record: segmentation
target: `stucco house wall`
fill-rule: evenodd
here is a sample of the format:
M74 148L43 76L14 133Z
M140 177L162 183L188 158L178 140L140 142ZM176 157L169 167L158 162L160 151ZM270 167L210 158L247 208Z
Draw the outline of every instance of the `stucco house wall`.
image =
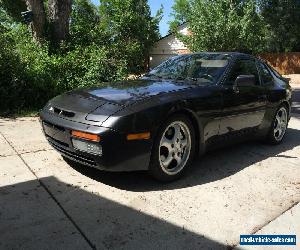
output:
M180 41L177 39L175 35L171 33L171 34L168 35L162 38L157 42L156 43L152 49L151 48L149 62L150 68L154 68L162 62L169 58L180 54L189 53L189 51L185 45ZM178 27L178 29L181 34L188 35L189 33L187 26L187 24L182 24L182 25Z

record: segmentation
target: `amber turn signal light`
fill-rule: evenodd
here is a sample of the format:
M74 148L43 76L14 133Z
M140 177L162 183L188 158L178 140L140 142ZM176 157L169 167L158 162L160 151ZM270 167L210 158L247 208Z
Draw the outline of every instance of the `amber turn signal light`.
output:
M145 140L150 139L150 132L146 132L144 133L132 134L128 134L127 136L127 140Z
M100 136L95 134L85 133L87 132L76 131L72 130L74 131L71 131L72 136L79 138L88 140L98 142L100 141Z

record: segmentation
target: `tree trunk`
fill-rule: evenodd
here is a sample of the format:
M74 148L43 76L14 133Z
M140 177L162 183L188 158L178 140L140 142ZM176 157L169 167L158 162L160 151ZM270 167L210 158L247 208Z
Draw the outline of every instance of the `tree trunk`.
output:
M59 46L59 42L66 40L69 34L69 20L72 8L72 0L48 0L48 9L49 13L48 14L49 22L50 42L55 46Z
M43 0L26 0L26 2L27 8L33 12L33 20L31 24L32 29L33 37L36 41L41 42L44 40L45 32L46 17L44 5Z

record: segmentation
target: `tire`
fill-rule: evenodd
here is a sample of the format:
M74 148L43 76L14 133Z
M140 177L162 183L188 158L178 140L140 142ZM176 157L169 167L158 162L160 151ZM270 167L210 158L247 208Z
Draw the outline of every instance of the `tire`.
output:
M168 182L175 180L181 177L191 163L194 157L195 153L195 132L192 124L190 120L184 115L179 114L171 117L162 125L157 134L154 142L151 155L151 159L149 167L149 171L152 176L159 181Z
M267 137L267 143L271 144L272 145L277 145L281 143L285 136L288 124L288 116L289 114L286 105L280 105L275 114L269 133Z

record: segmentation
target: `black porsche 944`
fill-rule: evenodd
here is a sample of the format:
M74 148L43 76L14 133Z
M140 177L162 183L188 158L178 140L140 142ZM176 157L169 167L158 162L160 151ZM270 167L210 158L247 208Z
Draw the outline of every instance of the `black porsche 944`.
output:
M221 145L251 138L260 138L272 144L279 144L284 138L290 117L291 103L291 88L285 78L264 62L250 55L235 52L233 53L199 53L176 56L166 61L139 79L112 83L105 83L98 87L78 89L65 93L50 100L40 113L43 130L48 141L65 159L78 162L85 165L107 171L123 171L146 170L157 179L164 181L171 181L181 176L197 154L202 154L209 149Z

